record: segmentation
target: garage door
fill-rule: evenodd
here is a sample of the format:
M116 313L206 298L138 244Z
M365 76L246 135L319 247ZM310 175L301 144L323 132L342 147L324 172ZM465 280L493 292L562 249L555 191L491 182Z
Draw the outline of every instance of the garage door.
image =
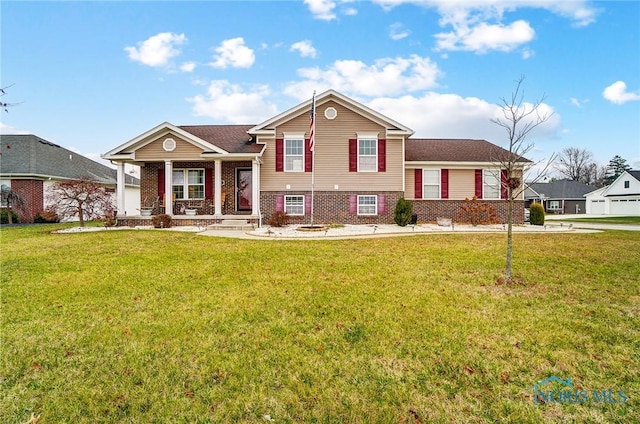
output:
M605 210L605 200L591 200L590 203L590 214L599 215L600 215L604 214Z
M610 215L640 215L640 199L612 199L610 205Z

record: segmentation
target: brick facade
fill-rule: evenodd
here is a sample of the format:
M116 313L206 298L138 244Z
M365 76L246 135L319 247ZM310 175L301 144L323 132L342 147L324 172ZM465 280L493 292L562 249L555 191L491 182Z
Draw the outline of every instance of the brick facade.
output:
M20 220L22 222L32 222L36 214L43 211L44 203L44 196L43 181L41 180L25 179L16 179L11 181L11 189L23 197L26 205L26 210L19 214Z
M314 193L314 223L327 224L333 223L348 224L389 224L393 223L393 215L396 203L403 196L403 192L344 192L323 191ZM349 203L351 195L386 195L386 212L375 216L351 214L349 212ZM310 196L310 192L294 191L288 191L284 192L261 192L261 211L263 218L263 223L267 223L270 215L276 210L276 198L280 195L301 195ZM310 221L310 215L304 216L290 216L290 224L308 224Z
M450 218L455 222L459 222L458 215L465 200L412 200L413 210L418 216L418 222L435 222L437 218ZM491 200L486 202L494 206L496 210L496 214L499 222L504 224L507 220L507 214L508 202L505 200ZM514 201L513 223L521 225L524 221L524 201Z

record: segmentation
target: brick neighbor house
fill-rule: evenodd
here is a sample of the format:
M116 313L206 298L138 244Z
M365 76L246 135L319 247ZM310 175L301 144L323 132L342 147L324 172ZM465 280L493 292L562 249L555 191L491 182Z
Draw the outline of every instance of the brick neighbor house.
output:
M257 224L277 211L286 212L294 223L308 223L312 208L315 223L392 223L395 204L401 197L411 201L420 221L433 221L440 217L455 219L465 198L477 197L493 204L501 220L506 220L505 172L500 169L498 158L505 157L507 151L484 140L415 139L411 129L333 90L329 90L315 97L315 134L313 152L310 140L310 123L311 99L257 125L222 125L178 126L165 122L102 155L118 166L118 211L129 209L124 193L124 165L129 163L141 166L141 207L149 207L152 213L170 213L180 224L219 223L224 219L241 218ZM516 201L515 222L523 222L524 198ZM118 221L126 225L136 225L149 217L129 217ZM523 160L521 168L529 161Z
M21 135L0 135L0 184L20 194L25 199L27 209L20 217L21 222L31 222L36 214L44 210L49 204L47 197L50 187L57 181L77 179L87 177L103 184L115 191L116 183L116 170L34 135ZM122 179L126 200L132 206L130 210L121 210L133 214L137 214L134 204L139 203L139 179L126 174L126 179Z

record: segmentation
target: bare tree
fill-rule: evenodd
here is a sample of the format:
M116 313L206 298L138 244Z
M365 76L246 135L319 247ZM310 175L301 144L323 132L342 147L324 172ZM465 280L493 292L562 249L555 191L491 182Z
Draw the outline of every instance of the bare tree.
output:
M57 205L57 210L59 215L64 218L69 218L78 217L80 227L84 227L85 223L85 219L94 219L101 218L111 213L115 208L113 201L113 195L109 192L105 186L88 178L81 178L76 180L69 180L57 182L53 185L50 197L53 202Z
M505 273L504 277L505 283L513 283L513 221L514 203L524 190L522 180L526 171L534 166L540 166L542 161L534 163L524 157L534 148L535 144L527 139L534 129L548 121L552 115L541 110L546 96L543 96L532 104L524 102L524 91L522 87L525 76L521 76L516 82L515 89L509 98L501 97L499 105L503 116L490 120L504 129L507 135L508 147L508 153L495 158L500 165L504 176L501 180L502 189L506 192L508 201L507 226L507 243ZM531 183L538 181L546 174L556 155L552 155L534 177Z
M598 188L602 187L604 185L604 181L608 167L605 165L599 165L593 162L588 165L586 173L584 177L584 184L592 185Z
M585 182L591 179L589 174L591 170L591 165L594 164L592 153L588 150L575 147L568 147L563 149L559 155L558 171L571 180L576 181Z
M11 107L16 105L19 103L8 103L1 100L0 101L0 106L4 111L8 113L9 107ZM12 83L11 85L1 88L0 89L0 97L2 97L6 95L7 94L6 90L12 86L14 85Z
M18 192L12 189L5 185L2 185L0 193L1 201L2 205L6 205L8 224L13 224L13 212L15 212L19 215L25 214L27 210L27 203L22 195Z

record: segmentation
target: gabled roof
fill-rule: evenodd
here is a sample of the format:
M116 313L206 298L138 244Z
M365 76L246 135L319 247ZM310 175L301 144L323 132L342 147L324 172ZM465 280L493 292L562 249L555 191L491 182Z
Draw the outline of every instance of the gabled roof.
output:
M413 130L382 114L332 89L330 89L316 96L316 108L327 102L332 100L341 105L387 128L389 133L409 136L413 134ZM280 124L303 114L308 114L310 111L312 98L295 106L255 126L249 130L249 134L258 134L271 131L274 127Z
M0 174L4 177L22 177L64 179L90 178L100 183L112 185L116 185L116 170L34 135L0 135L0 145L1 149L0 162ZM139 186L139 179L126 174L126 184Z
M408 162L422 162L426 161L433 162L496 162L500 160L508 158L510 152L485 140L473 139L417 139L409 138L405 143L405 160ZM525 158L520 158L519 162L527 163L532 162Z
M265 146L259 145L252 141L252 137L247 133L254 125L196 125L194 126L178 126L183 130L197 137L223 149L228 152L233 153L260 153Z
M529 186L537 195L531 197L538 197L544 195L545 198L550 199L582 199L584 195L594 190L594 187L577 181L569 180L559 180L554 182L544 183L534 183ZM528 193L524 195L526 198Z
M640 170L629 170L631 171L626 171L637 180L640 181Z
M601 194L606 197L611 196L635 196L640 194L637 184L631 184L631 191L626 192L626 188L624 193L618 192L616 194L615 190L620 188L618 182L626 179L627 175L640 182L640 170L628 170L619 175L610 185L606 186L604 192Z

